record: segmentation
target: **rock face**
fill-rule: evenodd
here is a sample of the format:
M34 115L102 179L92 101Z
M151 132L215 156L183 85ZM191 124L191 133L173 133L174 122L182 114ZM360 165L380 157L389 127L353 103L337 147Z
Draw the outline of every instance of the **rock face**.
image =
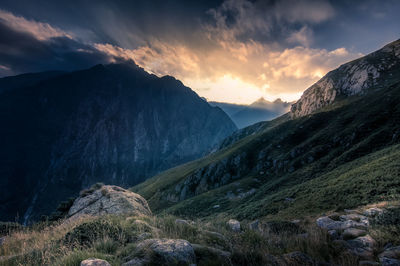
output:
M18 87L6 84L0 99L0 124L3 125L0 135L0 202L7 202L0 206L0 216L4 220L13 220L17 215L26 221L37 218L42 214L50 214L62 200L77 195L79 191L97 182L118 185L126 187L132 186L161 171L202 156L236 129L235 125L220 108L211 106L194 92L179 81L169 76L160 78L150 74L132 63L121 64L99 65L89 69L70 73L59 73L47 79L48 75L43 75L25 82L13 81Z
M194 250L192 246L188 241L179 239L147 239L137 245L136 252L137 254L141 254L141 256L137 257L130 261L124 264L124 266L135 265L188 265L195 264L196 260Z
M361 94L365 93L367 89L379 89L379 86L375 88L376 85L384 83L386 84L390 83L397 78L400 71L400 39L389 44L377 51L361 58L342 65L337 69L330 72L305 91L301 97L296 103L292 105L291 112L291 117L298 117L307 115L317 110L334 102L337 97Z
M99 259L92 258L88 259L87 259L81 262L80 266L110 266L112 265L107 262L107 261Z
M86 195L83 195L77 198L74 202L68 213L68 217L71 219L75 219L85 215L98 216L108 214L129 214L141 216L147 216L152 214L147 202L144 198L137 194L117 186L106 186L106 185Z

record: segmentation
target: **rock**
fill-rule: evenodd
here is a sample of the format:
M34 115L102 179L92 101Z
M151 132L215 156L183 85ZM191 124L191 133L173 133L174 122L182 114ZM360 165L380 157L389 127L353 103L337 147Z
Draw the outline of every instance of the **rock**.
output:
M336 221L326 216L325 216L318 218L316 222L318 226L324 229L329 230L342 230L353 227L362 229L366 229L368 227L363 223L357 222L352 220L340 221Z
M400 246L394 246L396 247L392 247L386 248L380 255L379 253L379 257L393 258L395 259L400 258Z
M369 222L367 217L365 216L353 213L352 214L342 215L340 216L340 220L344 221L348 220L352 220L358 222L359 222L367 226L369 226Z
M375 207L371 208L364 210L363 214L366 216L373 217L381 214L385 211L384 210L379 208L378 208Z
M241 230L240 222L236 220L232 219L230 219L227 223L228 226L230 230L232 230L234 232L240 232Z
M339 235L337 231L335 230L329 230L328 233L332 239L338 239L339 237Z
M213 208L215 209L220 207L220 205L216 204L218 205L214 205Z
M206 258L211 261L212 260L215 264L216 265L232 265L230 258L231 254L230 252L224 251L220 249L205 246L197 244L192 244L192 246L195 252L197 258L203 259Z
M124 264L125 266L132 265L188 265L196 263L196 259L193 247L188 241L180 239L148 239L143 241L138 244L136 250L136 254L141 254L141 257L137 257L128 262Z
M295 224L298 224L302 221L298 219L293 220L291 222Z
M117 186L111 186L105 185L100 188L88 194L83 195L77 198L70 209L68 215L70 219L75 219L85 215L96 216L111 214L130 214L138 216L148 216L152 214L146 200L139 195L130 191Z
M298 251L282 255L283 259L287 262L287 265L304 265L304 266L308 265L312 266L315 265L313 260L311 257L304 253Z
M342 232L343 239L347 240L348 239L353 239L366 234L366 231L361 229L351 228L347 228L349 229L345 229L343 233Z
M6 237L0 237L0 245L1 247L4 243L6 239Z
M400 266L400 260L391 258L383 257L379 258L380 261L382 266Z
M261 231L260 229L260 225L259 220L255 220L255 221L249 223L248 226L249 229L255 231Z
M112 265L107 262L107 261L99 259L93 258L91 258L87 259L81 262L80 266L110 266Z
M373 261L361 260L363 261L359 261L359 266L371 266L380 265L378 262L374 261Z
M176 219L175 222L175 224L184 225L190 225L190 223L186 220L180 219Z
M357 246L365 248L373 248L376 243L376 241L369 235L364 235L366 236L361 236L356 238L353 240L346 241Z

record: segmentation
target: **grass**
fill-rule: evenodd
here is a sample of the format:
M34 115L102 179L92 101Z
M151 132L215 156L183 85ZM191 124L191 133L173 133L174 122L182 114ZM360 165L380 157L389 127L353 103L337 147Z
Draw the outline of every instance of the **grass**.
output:
M257 231L252 231L247 228L246 224L242 224L243 233L232 233L226 226L227 219L215 219L211 221L203 221L199 220L186 224L179 224L175 222L178 217L168 215L156 217L139 217L111 216L96 218L87 218L77 221L65 223L59 222L55 224L33 228L28 228L11 234L5 243L0 249L0 265L79 265L82 260L93 258L105 259L113 265L120 265L137 255L135 248L139 241L137 237L144 233L148 233L148 238L185 239L196 246L197 265L212 265L217 261L221 265L263 265L269 262L272 255L279 258L286 253L296 251L305 252L319 261L328 261L350 266L350 263L343 263L343 259L355 261L355 258L350 257L334 246L325 232L320 230L313 225L306 223L299 225L298 231L289 226L287 222L275 222L268 225L271 230ZM230 259L220 255L221 250L231 253ZM304 231L310 235L306 238L297 233ZM82 226L88 229L81 232ZM84 241L80 235L85 234Z

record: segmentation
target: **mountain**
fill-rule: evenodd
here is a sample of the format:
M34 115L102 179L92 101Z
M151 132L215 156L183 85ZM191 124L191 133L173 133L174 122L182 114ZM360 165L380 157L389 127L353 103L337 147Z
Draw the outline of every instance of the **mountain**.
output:
M168 170L157 175L132 188L148 200L151 209L156 212L170 213L184 217L233 217L250 220L260 218L289 220L323 213L330 210L341 210L382 201L398 200L400 193L400 167L399 163L400 149L400 72L399 50L400 42L396 41L376 52L344 65L329 73L306 91L302 97L294 106L291 112L271 121L258 123L238 131L223 141L218 151L200 159ZM361 84L358 73L363 69L367 72L377 68L375 78ZM333 84L340 84L343 86L321 86L328 80ZM332 93L337 96L324 98L324 90ZM348 80L352 86L341 84L343 80Z
M291 109L291 116L296 117L307 115L321 108L330 104L339 98L355 95L365 94L368 90L373 89L377 90L394 83L397 82L400 74L399 63L400 65L400 39L385 46L381 49L366 56L342 65L337 69L330 72L317 82L305 91L299 101L294 104Z
M276 100L272 102L268 101L261 97L261 98L249 105L239 105L226 103L214 102L210 102L211 105L220 107L222 109L227 113L239 128L243 128L256 123L263 121L271 120L289 111L292 104L288 102L284 102L280 99L276 99Z
M59 71L48 71L46 72L34 73L30 73L13 76L8 77L0 78L0 93L1 93L10 89L14 89L14 88L30 86L35 84L43 80L44 80L59 76L66 73L67 72Z
M0 147L0 220L13 220L17 217L22 221L34 220L53 211L60 201L76 195L83 188L97 182L127 186L132 186L161 171L177 165L200 157L237 129L232 121L220 108L211 106L190 89L174 78L169 76L159 77L149 74L132 62L123 64L98 65L86 70L54 75L46 73L36 74L38 83L25 76L13 77L13 88L3 92L0 98Z

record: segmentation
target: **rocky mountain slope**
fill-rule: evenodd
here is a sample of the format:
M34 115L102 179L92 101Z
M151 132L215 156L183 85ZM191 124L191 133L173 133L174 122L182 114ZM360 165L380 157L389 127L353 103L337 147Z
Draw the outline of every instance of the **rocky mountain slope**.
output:
M291 111L292 117L297 117L307 115L321 108L330 104L339 98L347 96L365 94L368 90L373 89L378 90L391 84L397 81L400 74L400 39L387 45L381 49L366 56L342 65L338 68L328 73L316 83L306 90L298 101L292 106Z
M136 186L132 189L146 198L154 212L162 211L182 216L192 217L228 215L240 218L254 219L258 217L284 217L293 219L297 216L318 213L334 208L348 208L385 199L399 199L400 192L398 188L400 172L397 156L399 156L400 130L400 75L396 73L398 67L393 66L384 74L392 78L382 80L378 79L371 87L366 87L364 93L335 98L334 102L309 115L291 119L290 115L285 115L273 121L257 124L239 131L224 141L220 150L206 157L166 171ZM386 52L378 51L374 56L380 66L382 59L377 56L382 55L386 59ZM399 42L395 42L386 47L392 47ZM363 59L353 62L359 62L363 65Z
M48 74L37 75L36 84L31 78L21 81L15 76L13 84L20 84L20 87L9 88L1 94L0 101L0 147L0 220L13 220L17 217L21 220L37 219L42 214L49 214L60 201L77 194L81 189L97 182L127 186L132 186L161 171L184 162L198 158L234 131L236 127L226 114L219 108L211 106L179 81L169 76L159 78L146 72L133 63L120 64L99 65L89 69L60 75L52 75L47 79Z
M292 103L288 102L284 102L280 99L276 99L276 100L272 102L268 101L263 98L261 98L249 105L239 105L223 103L215 102L210 102L211 105L220 107L222 109L227 113L239 128L244 128L248 126L262 121L266 121L271 120L289 111Z

